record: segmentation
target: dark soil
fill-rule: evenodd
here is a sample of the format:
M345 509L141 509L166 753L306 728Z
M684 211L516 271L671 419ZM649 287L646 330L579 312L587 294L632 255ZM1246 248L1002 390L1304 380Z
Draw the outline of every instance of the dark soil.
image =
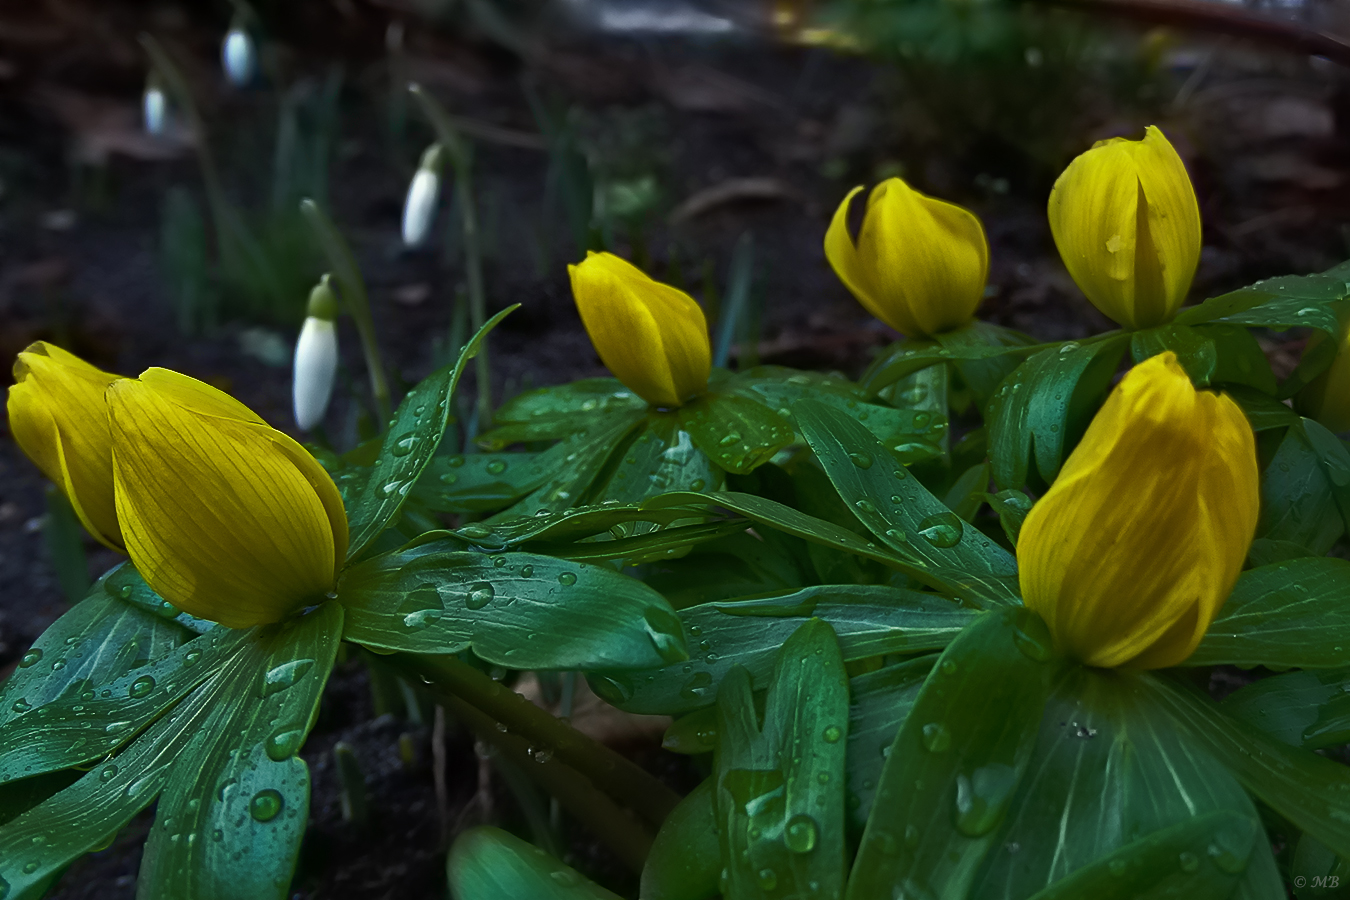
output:
M408 68L455 113L519 133L538 135L521 83L573 114L597 147L624 142L660 184L664 198L637 240L620 230L615 249L700 293L707 282L722 286L736 239L752 231L763 316L757 355L762 361L858 374L873 353L896 336L864 313L829 271L820 243L831 212L850 186L873 181L900 161L918 186L975 208L986 222L994 259L984 317L1047 339L1077 338L1109 327L1063 273L1044 222L1045 193L1055 169L1009 166L1028 175L993 188L979 152L943 160L910 132L890 71L865 60L749 39L608 41L577 35L559 39L525 61L473 32L430 25L407 17ZM289 344L300 320L277 309L191 337L180 334L159 259L162 198L174 184L202 192L191 156L154 159L161 148L133 139L145 68L135 34L153 30L184 64L202 104L232 192L254 208L264 207L276 98L262 89L240 95L220 87L215 59L228 11L122 0L53 2L0 9L0 357L7 360L34 339L56 340L111 371L133 374L153 364L177 369L229 390L279 428L290 427L289 369L240 352L265 327ZM1195 290L1200 298L1265 276L1316 271L1346 257L1350 201L1350 97L1344 72L1224 44L1208 74L1184 105L1153 104L1195 175L1206 221L1206 247ZM294 887L296 898L443 897L445 840L482 818L474 742L452 726L447 739L447 835L432 791L430 728L374 708L364 665L354 659L338 667L305 752L315 777L311 821ZM443 356L460 266L436 250L405 253L398 240L403 189L430 131L414 116L401 145L389 138L384 37L396 3L288 3L270 21L288 79L320 78L337 62L347 74L330 186L335 217L359 252L387 362L405 385L427 374ZM490 307L523 304L492 337L493 390L499 400L521 389L603 373L572 306L564 264L580 254L557 209L545 217L546 152L484 140L475 146L487 238ZM0 424L0 665L6 668L66 606L45 549L43 481ZM131 898L147 819L143 815L109 848L73 864L52 898ZM363 828L342 821L331 749L339 739L352 746L366 774L372 817ZM708 187L746 178L776 179L778 198L726 201L673 225L665 214ZM336 444L354 439L364 379L356 336L343 327L343 353L350 386L328 417ZM575 828L571 859L584 871L631 897L636 881ZM1071 155L1106 133L1136 133L1147 122L1106 107L1088 117ZM684 788L689 777L682 762L649 743L627 749ZM1296 354L1299 335L1270 338L1272 358L1286 371ZM494 781L493 821L516 822L514 800ZM115 555L86 541L91 576L116 563ZM552 258L542 260L530 234L547 234ZM410 765L398 752L403 734L416 750Z

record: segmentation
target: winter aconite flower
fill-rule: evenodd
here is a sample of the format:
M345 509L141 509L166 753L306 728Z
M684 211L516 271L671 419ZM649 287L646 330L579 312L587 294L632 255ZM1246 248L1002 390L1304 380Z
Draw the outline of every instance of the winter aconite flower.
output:
M711 369L711 352L706 320L701 308L688 294L654 280L628 262L610 253L589 253L585 261L568 267L575 300L584 324L602 361L629 389L657 407L677 407L706 389Z
M336 323L337 301L330 286L330 276L326 275L312 291L308 300L307 315L296 344L293 369L293 400L295 419L300 428L307 431L315 427L323 418L331 398L338 365L338 343Z
M1254 436L1242 410L1228 397L1196 390L1172 352L1163 353L1136 366L1111 394L1048 492L1031 509L1022 528L1017 552L1024 603L1044 618L1060 652L1091 666L1149 669L1178 665L1193 652L1237 580L1255 530L1259 504L1258 473Z
M1140 142L1117 138L1099 142L1073 161L1057 180L1050 197L1048 212L1052 234L1070 275L1095 307L1120 325L1140 330L1169 321L1183 303L1191 284L1201 251L1201 222L1197 200L1182 160L1160 130L1151 125Z
M105 545L121 550L123 542L114 504L111 453L111 434L104 397L107 387L119 377L100 370L81 359L53 345L38 341L19 354L13 369L15 384L9 389L7 407L11 430L22 451L39 466L43 474L62 489L85 528Z
M920 338L961 327L971 321L983 295L989 267L989 247L979 220L969 210L916 192L899 178L891 178L873 188L856 242L848 232L847 217L851 201L863 187L854 188L839 206L827 231L824 244L825 253L836 274L869 312L906 336Z
M302 446L269 426L243 404L199 381L165 369L151 368L137 378L114 381L107 393L112 436L112 468L118 516L130 559L149 585L170 602L196 616L238 628L280 620L297 609L322 601L332 589L347 549L348 529L341 498L329 475Z

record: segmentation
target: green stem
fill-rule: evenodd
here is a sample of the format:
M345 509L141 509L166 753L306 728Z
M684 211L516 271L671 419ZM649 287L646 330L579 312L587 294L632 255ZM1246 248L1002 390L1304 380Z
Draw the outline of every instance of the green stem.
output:
M543 747L551 750L554 758L576 770L612 799L634 811L653 827L658 827L680 799L676 793L634 763L541 709L519 694L453 656L419 655L390 657L407 670L420 676L440 692L461 699L490 718L494 728L498 723L536 748Z
M493 745L506 760L526 773L552 795L604 843L634 872L641 872L653 841L651 830L570 767L555 757L541 762L536 752L531 752L531 742L520 735L500 731L497 721L473 704L452 694L445 694L441 699L445 706L481 739Z
M472 149L444 109L420 85L412 84L409 88L435 129L439 142L450 156L458 189L471 326L476 333L486 320L486 301L482 265L482 248L472 176ZM491 425L492 401L488 349L485 343L474 361L477 386L478 420L481 430Z
M392 419L391 397L376 336L367 291L353 252L332 221L312 199L306 198L300 204L302 212L312 228L332 268L341 292L341 297L358 331L368 369L373 397L382 426Z

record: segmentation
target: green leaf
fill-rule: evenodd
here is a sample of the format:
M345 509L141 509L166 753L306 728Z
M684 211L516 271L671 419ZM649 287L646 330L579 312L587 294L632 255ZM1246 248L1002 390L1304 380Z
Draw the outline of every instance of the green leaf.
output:
M643 583L609 569L525 553L488 554L456 551L444 543L431 543L375 556L347 569L338 583L338 600L348 609L344 639L384 650L446 654L472 648L483 660L517 669L644 669L674 663L688 658L680 619L663 598Z
M795 407L800 428L837 490L862 523L901 556L914 561L914 577L942 591L990 605L1018 604L1016 559L937 500L859 424L820 404L804 400Z
M994 846L995 835L1030 760L1054 670L1043 624L1025 609L1014 609L983 615L947 647L925 684L891 747L848 885L848 900L893 896L897 886L920 896L968 897L984 858Z
M647 420L647 413L629 411L614 413L593 429L578 433L562 442L568 448L562 462L547 481L531 494L492 519L493 523L506 519L544 514L588 503L597 484L615 456L630 445Z
M1241 574L1234 589L1195 652L1182 665L1201 666L1225 664L1282 667L1331 668L1345 665L1350 644L1350 560L1307 557L1249 570Z
M1249 329L1237 325L1197 325L1194 330L1213 342L1217 356L1216 365L1210 377L1210 384L1223 385L1227 389L1235 385L1253 388L1271 397L1278 391L1277 381L1268 359L1256 338Z
M695 545L744 534L745 524L738 520L673 526L643 533L642 528L650 523L638 522L639 533L634 536L605 540L563 544L533 543L528 549L533 552L579 562L597 562L611 560L621 560L631 566L683 556Z
M499 509L521 498L545 483L564 461L571 447L564 441L541 453L484 453L434 457L413 488L412 498L431 510L444 513L477 512Z
M593 506L580 506L553 513L539 512L529 516L508 516L504 514L485 522L470 523L452 532L431 532L419 537L414 544L451 537L487 551L522 548L531 544L542 542L551 545L577 541L598 536L615 537L616 531L628 535L632 523L652 523L666 525L705 517L682 509L650 509L645 505L622 505L611 502Z
M713 781L710 777L702 782L679 803L662 824L642 870L640 896L645 900L704 900L719 893L719 878L722 865L717 833L717 818L713 801Z
M847 759L848 807L850 828L855 838L860 835L871 812L883 767L900 727L906 719L938 658L938 654L930 654L853 677L850 681L850 702Z
M1020 360L1038 349L1035 344L1022 344L990 345L971 342L959 347L952 341L944 341L943 345L926 345L903 341L895 343L873 363L860 381L864 389L874 393L919 371L937 364L957 361Z
M797 539L765 528L765 534L751 534L744 530L744 522L740 522L740 531L694 547L683 557L650 565L643 573L643 580L664 595L677 610L705 603L747 596L782 593L808 584L802 559L791 551L807 546ZM789 542L796 543L796 547L784 546Z
M768 525L805 540L873 560L903 571L922 571L915 563L860 537L857 533L824 520L806 514L780 503L753 495L735 492L721 492L711 495L677 492L659 496L644 502L643 509L651 510L693 509L703 507L720 507L736 512L751 520Z
M110 839L122 826L154 800L175 766L179 766L206 732L202 730L216 712L211 693L204 685L160 719L119 755L87 772L76 782L0 827L0 881L14 897L45 883L78 856Z
M207 634L182 645L161 658L110 680L84 681L78 691L70 691L7 721L0 729L0 784L32 775L93 762L109 756L224 665L238 652L246 633L218 627ZM15 712L30 704L22 697L10 707Z
M494 315L465 346L455 363L436 372L415 386L398 406L377 458L366 476L364 486L354 492L354 500L346 506L351 535L347 559L355 559L395 518L412 488L434 455L451 419L451 398L468 362L476 353L490 331L517 307L511 306Z
M1290 867L1290 872L1294 886L1294 896L1300 900L1344 900L1350 890L1350 865L1319 841L1306 834L1299 837Z
M745 474L767 461L777 452L793 442L794 433L790 423L774 410L755 400L733 393L710 393L699 397L679 409L678 416L679 424L690 436L694 444L719 467L730 472Z
M1255 432L1267 431L1296 424L1300 421L1300 417L1292 408L1261 391L1239 385L1226 387L1224 393L1233 398L1243 410Z
M1154 705L1140 681L1151 677L1072 665L1057 682L1041 719L1036 745L1009 814L995 835L994 846L970 895L985 900L1020 900L1089 874L1100 864L1109 867L1112 855L1177 825L1218 811L1256 822L1257 812L1243 788L1205 748L1176 727L1168 713ZM1267 841L1253 848L1249 841L1232 855L1248 869L1237 897L1262 900L1280 895L1280 880ZM1162 874L1178 873L1176 854Z
M1262 679L1239 689L1219 704L1227 714L1252 725L1286 744L1314 750L1350 742L1350 669L1340 668L1320 671L1297 671Z
M1350 768L1311 752L1286 745L1225 715L1215 703L1168 679L1148 677L1139 679L1146 689L1147 701L1166 711L1177 727L1226 766L1245 788L1286 819L1342 856L1350 856Z
M307 821L310 790L308 765L297 755L318 713L318 706L341 639L343 609L330 601L304 617L251 630L245 647L207 687L215 713L164 784L140 866L138 897L147 898L171 897L183 900L257 900L286 898Z
M1175 320L1178 324L1191 325L1212 322L1262 326L1281 330L1293 327L1317 328L1329 334L1337 334L1339 327L1336 304L1350 295L1350 287L1345 278L1327 273L1304 276L1285 276L1264 280L1247 287L1205 301L1199 305L1182 310Z
M607 428L612 420L647 412L648 404L613 378L596 378L576 381L568 384L532 390L507 401L494 415L493 420L499 427L480 436L478 442L488 449L498 449L512 443L565 438L580 431Z
M1208 386L1218 366L1218 356L1214 341L1202 333L1186 325L1172 322L1131 333L1131 353L1134 364L1138 364L1151 357L1167 351L1172 351L1193 382L1198 386Z
M116 576L124 572L136 575L128 562L104 575L84 600L75 605L54 622L21 657L15 671L0 687L0 727L28 709L35 709L64 696L76 696L167 655L194 635L170 618L151 614L122 600L122 587L130 597L132 587Z
M447 859L446 870L451 895L457 900L506 900L510 898L537 900L619 900L618 896L587 880L574 870L538 848L496 827L478 826L462 833L456 840Z
M621 456L615 459L604 483L595 493L595 501L613 501L623 504L636 503L655 495L671 491L715 491L721 487L724 477L723 469L713 465L707 454L697 447L690 433L682 428L679 414L652 412L647 417L646 426Z
M1337 503L1337 488L1322 456L1310 441L1310 424L1323 431L1322 427L1305 419L1289 429L1261 479L1261 512L1257 535L1261 538L1295 543L1306 548L1309 556L1324 556L1345 531L1345 522ZM1335 451L1319 435L1319 445L1330 451ZM1328 434L1331 440L1339 445L1339 440Z
M801 625L781 647L768 690L762 727L757 714L748 671L735 667L721 684L717 698L719 740L714 761L714 803L726 876L723 892L740 899L814 895L840 897L845 873L844 807L846 731L848 723L848 683L839 649L829 625L814 618Z
M733 666L743 667L759 687L766 685L777 651L806 619L816 617L829 624L837 635L844 658L850 661L890 653L912 653L943 648L980 614L940 597L888 586L832 585L805 588L783 596L709 604L685 609L680 615L695 651L687 662L667 665L652 671L627 673L601 672L591 675L591 685L602 698L632 713L679 714L713 703L718 686Z
M1036 893L1030 900L1076 900L1090 896L1097 900L1160 900L1184 896L1190 900L1227 900L1232 896L1262 829L1258 819L1223 810L1205 814L1142 838Z
M774 410L786 420L793 422L791 408L798 399L815 399L845 413L863 424L887 446L921 442L934 446L940 445L948 426L945 410L936 415L928 411L912 409L899 409L870 402L868 392L844 379L824 373L806 372L775 366L761 366L736 376L723 388L724 392L745 396Z
M1072 342L1037 352L1007 377L989 402L985 417L989 432L989 449L995 482L1003 489L1023 487L1027 480L1031 460L1034 456L1037 471L1046 482L1052 482L1063 461L1066 447L1074 442L1105 395L1129 336L1113 333L1088 343Z

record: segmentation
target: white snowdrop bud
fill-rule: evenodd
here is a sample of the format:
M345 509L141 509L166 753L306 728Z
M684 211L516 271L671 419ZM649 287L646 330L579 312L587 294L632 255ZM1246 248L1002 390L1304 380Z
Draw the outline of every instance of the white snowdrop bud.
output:
M419 168L412 179L406 198L403 217L402 232L404 244L410 247L420 246L426 239L435 214L440 188L440 176L443 160L443 151L439 144L434 144L423 154Z
M329 283L329 275L325 275L311 293L308 305L308 312L297 341L294 360L293 403L296 422L301 429L309 431L322 420L332 395L338 360L338 343L336 325L337 301Z
M143 97L143 110L144 126L147 133L158 136L164 133L167 120L168 107L167 98L157 80L152 77L147 83Z
M255 46L253 40L247 31L239 25L233 25L227 34L222 45L222 64L227 79L234 87L246 87L255 77L257 61Z

